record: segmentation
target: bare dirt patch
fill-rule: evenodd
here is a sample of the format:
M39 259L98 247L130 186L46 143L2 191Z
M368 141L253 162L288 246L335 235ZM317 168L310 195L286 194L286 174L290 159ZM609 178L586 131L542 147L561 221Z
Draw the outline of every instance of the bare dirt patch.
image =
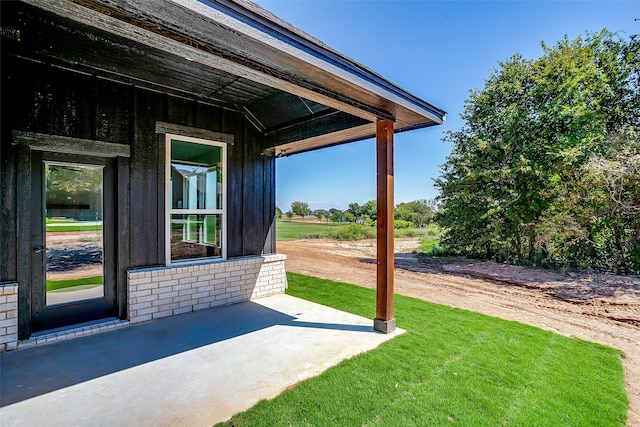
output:
M437 259L429 258L420 260L410 253L418 244L418 239L396 239L395 256L395 292L400 294L528 324L563 335L600 343L622 350L626 354L622 361L625 371L627 393L631 401L628 426L640 426L640 279L607 274L593 275L572 273L565 275L555 272L472 260L457 257ZM375 288L376 280L375 241L343 242L320 239L277 242L278 252L287 255L286 267L288 271Z

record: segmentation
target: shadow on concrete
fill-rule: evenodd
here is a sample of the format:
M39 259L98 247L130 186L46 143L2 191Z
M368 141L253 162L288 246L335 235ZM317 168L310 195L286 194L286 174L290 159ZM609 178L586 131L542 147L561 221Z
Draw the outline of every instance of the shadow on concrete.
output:
M340 330L372 333L372 326L327 323L299 322L294 317L252 302L247 302L229 306L200 311L117 329L93 335L27 349L0 354L0 408L28 399L150 362L275 326L283 326Z

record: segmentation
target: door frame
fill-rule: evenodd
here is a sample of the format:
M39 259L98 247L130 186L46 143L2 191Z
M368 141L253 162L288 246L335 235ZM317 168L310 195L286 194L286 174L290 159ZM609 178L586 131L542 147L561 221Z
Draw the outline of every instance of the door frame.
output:
M17 236L16 247L18 264L17 269L18 293L18 340L28 340L34 331L31 317L32 309L32 263L31 259L34 240L32 233L32 220L33 200L35 191L31 183L34 165L31 160L33 151L41 151L47 153L61 153L110 159L113 164L113 250L114 254L113 265L115 288L115 305L114 316L120 319L127 319L126 280L126 273L130 263L130 235L129 231L130 217L130 149L128 145L29 132L13 131L13 142L17 147L16 178Z
M37 252L32 249L31 258L32 267L31 286L32 301L31 306L31 319L33 332L37 332L116 316L115 237L115 228L114 159L109 158L39 151L31 151L32 167L31 185L32 195L31 223L32 243L46 248L45 178L44 173L45 163L50 162L63 165L97 166L102 168L102 204L103 218L102 223L103 263L103 297L55 305L46 305L46 251Z

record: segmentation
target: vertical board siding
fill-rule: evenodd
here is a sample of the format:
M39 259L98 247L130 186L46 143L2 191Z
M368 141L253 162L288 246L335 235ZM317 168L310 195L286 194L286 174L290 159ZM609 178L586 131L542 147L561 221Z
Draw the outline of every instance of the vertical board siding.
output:
M167 122L181 125L190 126L194 126L194 113L196 109L196 102L188 99L171 96L166 95L167 110L166 119Z
M264 231L262 216L264 206L263 201L264 184L263 177L262 147L259 140L256 138L252 127L245 126L244 129L243 190L243 233L242 237L243 241L243 255L258 254L262 253L266 233Z
M91 139L94 134L95 122L94 92L91 78L84 75L74 75L70 76L69 72L51 66L48 77L49 97L50 101L48 109L49 113L47 130L49 134L86 139Z
M3 93L1 101L0 136L0 281L12 281L16 280L17 268L16 251L9 248L15 248L17 243L16 226L16 149L11 144L11 128L5 124L17 121L16 111L21 110L15 106L24 101L19 96L18 88L21 84L18 74L7 71L7 61L3 59L0 86Z
M0 269L0 282L11 281L15 280L16 274L17 263L15 250L10 250L10 248L15 248L17 244L16 225L16 176L15 161L16 157L15 150L8 144L2 144L0 156ZM10 136L6 135L4 126L2 132L2 141L10 140Z
M195 102L194 127L205 129L222 129L221 120L221 116L222 112L221 108L208 104L200 102Z
M47 131L49 113L51 97L46 76L50 69L49 67L19 58L2 56L2 118L3 137L5 131L10 134L12 129L23 129L43 133ZM9 143L8 139L3 139L3 144Z
M3 225L0 235L0 246L9 250L0 251L0 281L20 280L22 287L31 280L17 268L30 255L28 220L18 213L29 212L28 204L19 194L28 195L29 189L21 185L30 174L22 162L29 157L28 152L21 155L12 143L12 131L33 132L131 145L131 158L117 160L117 276L120 282L124 281L126 269L164 264L164 139L154 132L156 121L165 121L234 135L235 143L228 146L227 173L227 249L229 258L275 252L275 241L273 220L275 208L275 158L262 156L265 145L264 137L252 128L241 113L208 104L102 79L3 54L2 83L2 128L0 136L0 220Z
M133 87L129 86L115 84L98 79L95 83L96 102L95 123L95 139L107 142L125 144L130 144L131 130L132 103Z
M244 246L242 237L243 231L243 183L244 179L243 172L243 162L245 145L237 127L238 119L232 120L234 115L230 112L222 111L220 124L223 132L227 132L231 131L235 137L235 141L234 145L228 146L227 157L227 248L227 253L228 257L242 256L244 252ZM236 127L232 126L235 122Z
M263 200L264 209L263 210L263 226L266 231L265 242L264 241L263 252L265 254L276 254L276 242L275 203L276 199L275 194L276 189L275 180L275 156L263 156L264 185Z
M116 228L116 246L118 249L116 256L117 294L117 303L118 318L123 319L127 317L127 293L126 272L132 266L130 252L131 248L130 215L131 210L130 197L131 182L130 179L130 159L118 158L116 166L116 186L115 190L116 198L116 213L117 217Z
M160 263L158 254L160 251L157 233L159 228L158 195L164 188L159 188L159 137L155 132L155 121L165 119L164 109L165 101L163 94L142 90L136 88L134 106L134 139L131 152L131 216L130 221L132 238L131 243L131 264L135 266L156 265Z

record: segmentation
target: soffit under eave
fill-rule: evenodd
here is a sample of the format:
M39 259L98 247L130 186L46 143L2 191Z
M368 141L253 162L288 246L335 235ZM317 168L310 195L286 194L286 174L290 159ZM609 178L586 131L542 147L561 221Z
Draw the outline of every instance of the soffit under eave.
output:
M209 0L210 7L197 0L170 0L184 8L209 20L208 22L226 26L244 37L247 44L242 46L242 53L256 63L263 61L268 65L280 66L281 71L297 73L303 81L309 82L320 88L330 89L339 94L344 94L370 107L383 111L392 112L386 106L391 103L393 109L404 108L420 114L428 120L441 124L446 112L415 96L371 70L338 52L309 35L295 28L251 2L234 0ZM229 10L235 12L227 15L223 11ZM227 45L227 49L233 50L234 46ZM380 116L379 118L392 118Z
M160 50L164 48L166 53L185 64L210 69L212 73L218 70L229 76L230 82L221 84L226 94L231 96L242 109L247 110L248 115L260 114L252 111L252 105L257 105L269 97L275 96L286 91L286 95L294 94L310 112L310 116L298 115L289 116L283 115L283 123L273 123L258 130L267 134L277 134L281 130L279 126L292 124L301 128L290 131L281 131L287 136L280 140L275 135L271 139L271 145L287 143L315 138L324 133L335 135L343 134L350 128L362 125L363 120L372 123L381 118L398 117L397 123L402 127L415 123L416 118L424 122L425 118L386 100L380 98L377 103L387 105L390 110L396 110L394 114L385 113L382 109L368 107L364 110L348 100L344 102L335 99L332 93L318 93L315 88L289 80L282 80L265 70L255 70L248 67L183 44L175 40L163 38L155 34L150 34L139 28L131 28L109 16L95 16L99 12L88 10L64 0L53 0L45 2L41 0L27 0L27 3L47 4L45 8L55 13L60 12L74 21L114 34L114 27L126 33L117 37L123 37L152 49ZM331 123L324 127L317 127L315 136L304 132L303 126L294 123L301 120L308 129L311 123L319 123L324 117L315 117L314 114L327 115L348 110L348 114L342 114L342 122ZM263 95L247 95L264 86ZM311 101L299 94L307 95L315 100ZM359 92L364 89L356 88Z
M65 0L22 0L37 8L120 37L163 51L168 54L210 67L279 90L285 91L315 102L373 121L379 118L392 118L387 111L364 103L345 95L341 92L318 86L311 82L307 75L302 75L287 63L273 64L256 62L247 52L254 52L257 56L275 53L265 47L245 38L238 39L238 33L232 29L207 21L203 23L199 16L179 6L164 1L157 10L150 7L148 2L129 2L122 0L113 0L109 2L86 0L76 0L81 5ZM186 31L196 31L197 24L206 26L199 31L209 33L207 42L191 39ZM135 15L136 19L131 22L122 20L124 15ZM277 58L291 60L286 55L276 52ZM146 10L131 9L134 5L147 6ZM308 75L318 74L315 68L308 71ZM175 24L172 20L177 20L181 17L183 22ZM110 9L106 6L113 7L117 6L122 9ZM188 26L185 20L194 24ZM170 25L169 29L162 25Z
M371 121L381 118L403 121L407 123L415 121L402 116L415 113L423 117L422 121L441 123L445 112L418 98L364 67L313 39L308 40L298 37L298 41L286 39L295 36L290 29L278 27L284 22L275 18L278 22L266 21L272 27L252 26L227 13L194 0L175 0L158 4L151 2L133 2L121 0L73 0L98 12L107 7L108 12L122 22L129 23L167 38L212 54L266 74L279 81L278 85L260 78L256 81ZM248 78L238 67L227 67L226 71ZM224 3L233 5L237 2L220 0L209 3L214 6ZM304 47L298 44L306 41Z
M279 131L289 132L291 126L301 122L303 126L321 117L340 111L262 83L224 71L224 67L212 67L127 38L118 36L74 19L62 17L53 12L16 2L3 4L3 22L20 30L23 38L18 42L8 40L3 47L4 53L45 63L71 71L143 87L218 105L244 112L247 117L260 116L256 128L266 136L276 137ZM355 122L363 120L353 115ZM268 118L269 113L278 119ZM328 127L327 132L335 130Z

